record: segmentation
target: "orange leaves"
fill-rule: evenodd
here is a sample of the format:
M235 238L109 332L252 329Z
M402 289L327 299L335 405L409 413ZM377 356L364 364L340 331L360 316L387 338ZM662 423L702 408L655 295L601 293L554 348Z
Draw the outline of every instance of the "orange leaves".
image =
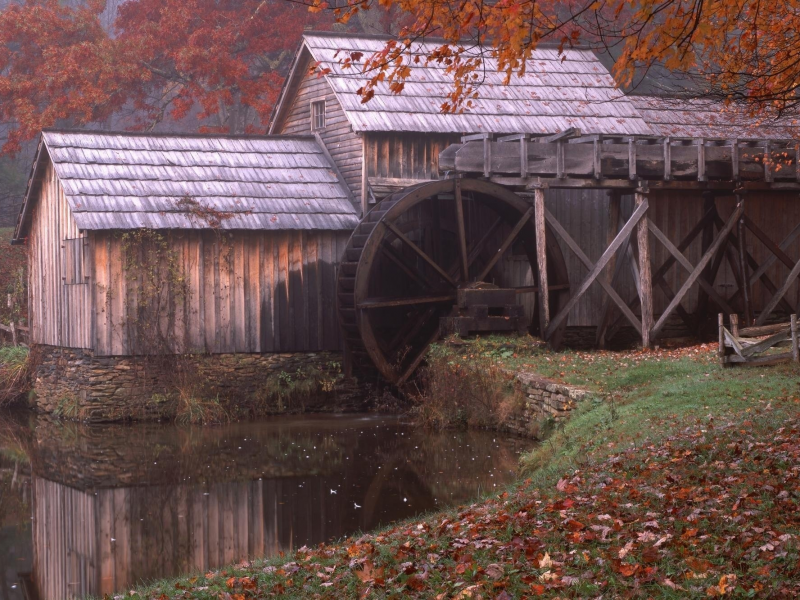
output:
M716 585L710 586L706 591L706 595L710 597L723 596L734 591L736 587L737 576L734 574L729 574L727 575L722 575L719 581Z
M688 557L685 561L687 565L694 573L699 574L703 574L713 568L713 563L707 560L693 557Z
M356 576L362 583L373 584L381 586L385 584L384 577L385 567L375 567L373 562L371 560L367 560L363 565L362 569L353 571Z

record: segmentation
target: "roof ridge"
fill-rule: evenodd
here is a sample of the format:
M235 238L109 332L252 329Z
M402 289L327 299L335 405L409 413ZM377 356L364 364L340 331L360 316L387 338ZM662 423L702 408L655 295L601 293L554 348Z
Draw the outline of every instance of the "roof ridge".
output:
M379 40L399 40L399 36L388 34L349 32L342 32L318 30L303 31L303 36L316 37L340 37L352 39ZM413 40L418 43L431 42L438 43L452 43L444 38L436 36L424 36ZM558 42L553 41L546 41L537 43L537 48L557 49L560 45ZM578 46L566 46L565 50L570 49L588 51L594 52L591 48ZM475 40L464 39L459 41L459 44L469 44L478 45ZM486 43L484 46L489 47Z
M209 139L256 140L284 140L317 141L313 135L294 134L290 135L250 134L219 134L213 133L179 132L172 133L166 132L140 132L120 130L104 130L69 128L44 128L41 133L98 135L148 138L186 138Z

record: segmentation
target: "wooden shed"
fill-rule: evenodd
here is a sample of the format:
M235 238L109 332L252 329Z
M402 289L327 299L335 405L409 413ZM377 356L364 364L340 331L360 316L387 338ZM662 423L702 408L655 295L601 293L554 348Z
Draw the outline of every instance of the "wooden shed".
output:
M697 148L739 145L743 156L763 155L800 137L795 120L789 118L776 122L754 119L745 111L710 101L624 95L603 63L589 50L567 49L562 56L556 48L543 45L534 51L524 76L512 78L507 86L492 60L486 61L485 78L473 107L460 114L442 114L441 107L453 85L442 65L425 60L439 41L420 41L412 50L421 60L409 62L411 73L401 95L393 94L385 82L378 85L373 98L364 104L356 92L369 78L357 64L345 70L340 62L355 53L368 56L382 49L389 37L309 32L305 34L271 122L271 133L316 133L323 139L363 211L389 194L425 180L455 177L458 171L440 167L440 152L450 144L526 138L530 142L547 142L563 135L563 144L593 139L600 144L647 145L669 143ZM578 240L590 264L600 257L634 210L635 176L624 186L566 182L553 164L553 180L542 180L545 206L573 240ZM690 235L712 208L716 219L726 221L735 209L734 182L722 189L695 175L695 184L651 189L649 217L676 244L693 264L699 261L714 234L707 218L698 235ZM746 215L753 226L769 233L789 256L800 251L795 225L800 222L800 204L793 188L779 184L765 186L748 194ZM774 283L755 287L750 298L753 310L767 305L795 262L786 256L776 262L772 249L752 235L743 250L751 272ZM657 241L651 240L654 272L664 265L653 299L654 310L660 314L671 302L668 289L679 290L689 275ZM597 281L573 304L567 319L569 325L607 329L609 303L605 291ZM722 295L742 294L734 241L723 253L727 259L714 267L714 286ZM636 269L627 267L639 250L626 246L618 271L613 282L623 300L633 304L638 293ZM577 284L592 270L561 236L557 240L566 261L571 284ZM678 310L689 330L696 330L697 322L685 317L692 312L706 312L707 298L704 290L693 289ZM486 173L460 172L500 183L533 203L532 178L527 189L491 170L489 160ZM785 311L800 300L800 289L793 281L781 305ZM611 272L599 278L611 285Z
M357 208L335 165L314 136L239 137L56 131L45 131L40 140L24 204L15 233L15 242L28 244L30 251L30 341L38 345L89 350L96 356L194 352L217 354L340 350L341 343L335 315L334 272L347 239L358 221Z

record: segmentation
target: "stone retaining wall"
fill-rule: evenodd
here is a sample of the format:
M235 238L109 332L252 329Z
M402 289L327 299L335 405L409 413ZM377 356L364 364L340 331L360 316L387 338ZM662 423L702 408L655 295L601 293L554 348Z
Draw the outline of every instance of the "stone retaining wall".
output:
M330 352L304 353L194 355L167 357L95 356L87 350L38 346L35 350L36 362L33 405L40 411L87 421L147 420L165 417L165 405L175 396L179 382L196 384L194 391L202 389L202 396L229 402L257 403L264 413L302 412L306 410L323 411L341 408L342 401L352 402L357 394L351 386L343 386L338 376L342 358L340 354ZM299 370L307 373L313 370L322 374L328 388L296 402L272 393L279 379L289 383Z
M506 428L517 434L535 437L542 423L551 420L558 422L567 419L579 402L591 396L591 392L571 385L561 384L535 374L523 371L516 371L511 374L524 396L524 406L517 414L508 420Z

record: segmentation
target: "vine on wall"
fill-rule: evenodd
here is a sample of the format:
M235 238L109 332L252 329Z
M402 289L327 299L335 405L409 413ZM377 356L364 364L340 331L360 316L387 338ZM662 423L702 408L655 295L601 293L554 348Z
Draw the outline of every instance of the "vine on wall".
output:
M164 355L180 352L179 341L170 333L175 331L176 319L181 318L184 332L187 325L186 310L177 310L184 304L189 292L189 281L183 265L181 256L171 243L171 236L152 229L138 229L121 234L124 275L128 292L125 297L126 309L126 326L130 348L137 354Z

